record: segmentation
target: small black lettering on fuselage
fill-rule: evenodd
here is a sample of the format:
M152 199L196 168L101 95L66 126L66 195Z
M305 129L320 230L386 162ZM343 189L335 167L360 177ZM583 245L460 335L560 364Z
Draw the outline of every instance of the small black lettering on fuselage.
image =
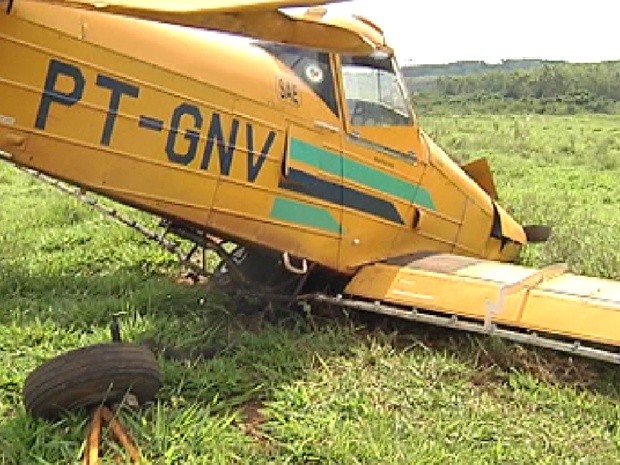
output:
M296 106L299 106L301 103L301 99L298 88L296 84L285 79L281 77L277 77L277 93L280 99Z
M247 182L256 181L276 139L276 131L270 130L260 146L260 151L256 151L254 124L248 122L243 125L238 118L231 118L228 127L223 122L222 114L215 112L203 112L200 107L192 103L181 102L172 111L169 117L162 119L147 115L138 115L136 128L157 132L168 131L164 149L165 155L170 162L186 166L198 159L200 170L208 170L215 150L219 160L220 175L230 176L233 159L236 152L245 152L247 156ZM71 107L82 100L87 82L81 69L74 64L52 59L49 64L34 128L45 130L52 105ZM125 99L138 99L140 95L140 87L117 78L102 74L97 74L95 86L109 91L110 96L99 142L101 146L108 146L112 143L116 121ZM69 79L72 83L71 90L64 92L57 88L60 78ZM237 150L242 131L245 135L245 145L241 141L242 150ZM295 89L287 89L293 95L297 95ZM164 120L169 122L167 129Z

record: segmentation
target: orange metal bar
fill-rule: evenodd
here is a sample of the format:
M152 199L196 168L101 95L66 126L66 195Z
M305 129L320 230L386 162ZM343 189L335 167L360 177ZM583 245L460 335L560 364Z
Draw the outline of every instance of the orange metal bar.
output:
M99 450L102 414L102 408L98 407L93 413L87 440L83 463L85 465L97 465L99 462Z

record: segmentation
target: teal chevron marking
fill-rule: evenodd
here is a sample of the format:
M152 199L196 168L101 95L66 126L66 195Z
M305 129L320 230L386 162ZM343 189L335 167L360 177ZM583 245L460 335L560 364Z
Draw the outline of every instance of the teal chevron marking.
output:
M271 211L271 217L275 219L311 227L338 234L341 234L341 225L332 215L327 209L288 199L277 197Z
M421 187L356 161L341 157L336 154L298 139L291 138L290 156L292 160L299 161L336 176L342 176L346 179L394 196L406 201L411 201L419 205L432 210L436 209L429 191Z
M427 189L418 187L413 199L413 203L416 205L422 206L430 210L436 210L436 207L431 196L429 191Z

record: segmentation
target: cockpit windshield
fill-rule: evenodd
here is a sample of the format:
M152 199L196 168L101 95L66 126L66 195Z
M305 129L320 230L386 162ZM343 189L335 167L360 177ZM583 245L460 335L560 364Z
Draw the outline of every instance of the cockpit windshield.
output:
M413 117L393 59L378 59L370 57L362 57L342 56L342 71L344 82L345 93L350 121L353 126L406 126L413 124Z

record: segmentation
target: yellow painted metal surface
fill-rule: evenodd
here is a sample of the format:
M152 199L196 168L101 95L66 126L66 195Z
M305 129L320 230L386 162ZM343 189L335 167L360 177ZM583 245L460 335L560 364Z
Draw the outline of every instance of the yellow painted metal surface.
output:
M438 254L414 259L407 264L376 264L365 267L359 271L346 288L345 292L354 296L388 302L405 306L423 308L474 319L596 342L620 346L620 282L579 276L568 273L561 267L539 270L513 265L444 254Z
M324 0L307 0L302 2L287 0L179 0L172 2L165 0L108 0L104 2L97 2L86 0L47 0L48 3L55 3L60 5L89 7L101 12L119 12L124 7L123 14L134 15L139 11L153 11L183 13L190 15L203 15L211 13L228 13L271 10L289 7L301 6L312 6L323 5L327 3L336 3L340 0L328 2Z
M413 120L408 126L354 127L346 117L339 55L329 54L329 72L333 73L334 106L330 109L309 83L259 46L199 30L30 0L17 0L10 15L0 14L0 61L11 64L0 69L0 149L12 153L12 161L96 191L167 218L179 220L227 238L252 243L300 256L341 272L352 273L363 264L395 256L432 250L512 260L518 248L489 237L493 207L487 195L420 131ZM365 19L334 19L314 9L304 20L336 25L376 48L385 42L379 28ZM160 2L145 9L194 16L199 4L192 2L165 6ZM223 8L241 8L240 4L212 3L213 14ZM268 11L273 2L263 2L249 12ZM352 136L363 131L361 140Z
M377 51L392 53L385 43L382 32L366 22L357 20L333 20L314 14L305 14L293 16L278 10L288 6L298 6L300 2L280 1L265 1L253 2L227 1L207 2L200 0L167 1L161 0L142 1L130 0L118 0L102 2L82 0L44 0L48 3L82 8L104 13L123 15L165 23L236 34L258 39L336 51L342 53L368 54ZM308 6L315 5L322 5L329 2L318 0L313 0L301 3Z
M366 18L334 18L317 8L292 17L277 8L296 5L324 5L325 1L291 2L281 0L146 2L117 0L112 2L14 0L10 14L0 12L0 157L109 196L116 200L225 238L285 252L354 277L345 291L352 295L477 319L615 345L620 345L620 283L571 275L558 268L535 270L491 261L513 262L527 239L522 227L495 202L496 192L486 163L461 168L419 128L402 92L402 77L392 69L396 67L381 29ZM373 97L366 89L351 96L350 78L370 70L373 83L388 77L390 98L402 97L400 107ZM254 43L208 32L203 28L231 32L278 43ZM286 48L281 43L312 49ZM373 68L373 60L384 60Z
M469 175L484 191L488 193L493 200L498 200L498 195L497 191L488 161L486 158L479 158L461 166L461 167L465 173Z

